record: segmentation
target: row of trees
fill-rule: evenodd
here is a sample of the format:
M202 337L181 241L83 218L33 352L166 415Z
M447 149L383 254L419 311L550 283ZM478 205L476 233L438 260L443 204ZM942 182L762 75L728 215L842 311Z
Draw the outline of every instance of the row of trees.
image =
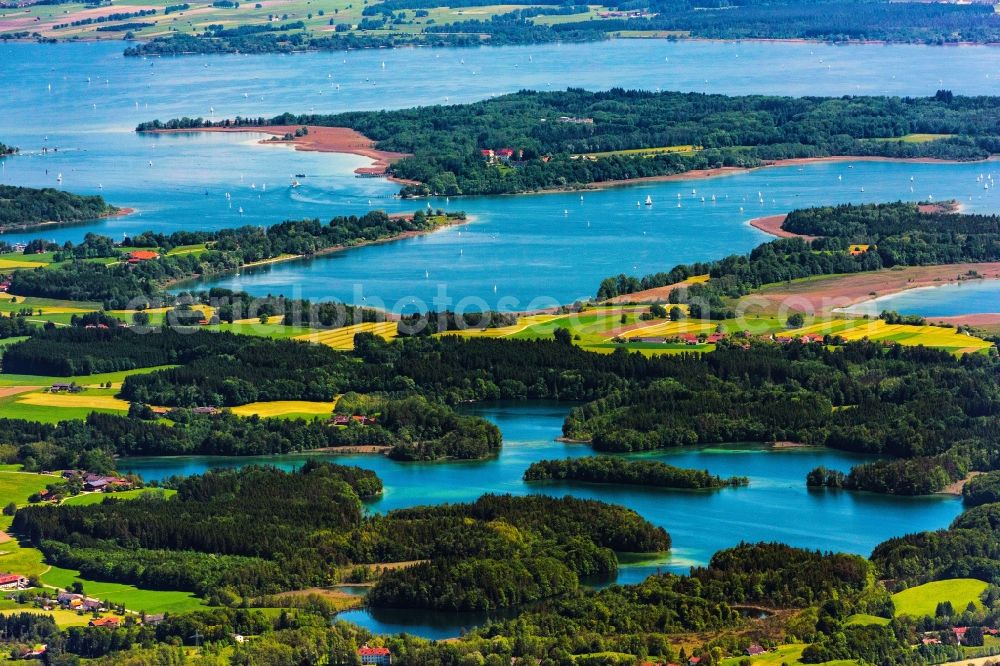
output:
M652 460L636 460L607 456L571 458L560 460L543 460L531 464L524 474L525 481L561 481L637 485L670 488L699 489L712 489L730 486L741 486L750 485L747 477L733 477L725 479L705 471L680 468Z
M149 231L124 240L124 246L158 249L161 257L135 264L123 263L106 266L91 262L75 261L61 266L15 271L11 280L11 291L22 295L100 302L108 309L122 309L142 305L160 296L165 285L182 279L234 270L245 264L273 258L286 254L311 255L325 250L394 237L410 232L428 231L446 222L465 218L463 213L428 213L419 211L411 216L390 216L382 211L372 211L362 216L339 216L326 223L315 220L286 221L267 228L249 226L206 232L181 231L166 235ZM63 258L83 258L95 256L117 256L123 254L109 239L91 234L80 246L54 244L41 248L63 253ZM206 251L169 255L169 251L177 246L207 244Z

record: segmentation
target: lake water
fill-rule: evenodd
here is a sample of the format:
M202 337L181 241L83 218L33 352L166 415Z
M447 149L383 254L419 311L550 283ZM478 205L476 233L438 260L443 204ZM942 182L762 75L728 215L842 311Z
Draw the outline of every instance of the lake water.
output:
M182 116L220 117L271 115L288 110L330 112L471 101L524 88L609 87L800 95L883 94L930 95L940 88L971 94L1000 94L1000 50L991 48L634 40L492 49L414 49L252 56L216 56L125 61L120 42L48 45L0 43L0 81L5 97L0 123L0 141L21 147L23 155L0 162L0 183L101 193L113 204L137 208L133 216L4 237L10 243L35 237L78 241L90 230L118 237L143 230L216 229L243 224L264 225L291 218L360 214L375 207L402 212L424 204L391 199L398 187L385 181L353 178L352 170L368 161L354 156L296 152L280 146L258 146L255 135L136 135L132 130L139 121ZM977 187L976 177L998 165L858 163L772 169L696 182L652 184L587 193L431 201L434 206L466 210L477 218L469 224L411 240L359 249L318 260L282 265L215 282L249 290L386 305L453 307L464 297L515 309L592 296L601 278L617 272L640 274L749 249L768 237L745 224L749 218L814 204L958 197L970 211L996 212L1000 201ZM635 582L658 570L681 571L740 541L777 540L798 546L866 554L889 536L946 526L962 509L955 497L907 498L805 489L804 475L818 464L845 470L861 458L828 450L768 450L755 446L710 447L644 455L685 467L705 468L718 475L749 475L752 486L707 493L599 486L525 485L520 476L531 462L544 458L588 455L589 447L554 442L568 407L554 404L505 404L468 409L499 424L505 436L504 451L493 461L440 464L399 463L375 456L339 456L331 459L372 469L385 481L386 491L368 506L374 512L444 501L469 501L487 492L568 494L625 504L672 534L675 549L658 560L623 563L618 581ZM122 460L121 467L153 479L260 461L293 469L307 458L302 455L253 459L193 457ZM374 615L360 611L350 618L379 631L407 630L429 636L455 635L470 618L424 618L422 614ZM293 173L306 173L301 189L288 187ZM635 206L649 194L653 207Z
M749 476L750 486L709 492L553 483L527 484L520 478L530 463L543 459L592 455L589 446L556 442L569 407L561 403L524 403L479 404L463 410L495 422L505 436L502 452L495 460L447 463L400 463L381 456L323 456L338 463L356 465L375 471L386 485L382 497L367 504L369 510L379 512L425 504L471 501L485 493L568 495L622 504L670 532L674 549L663 557L623 562L617 582L635 584L656 571L686 572L690 566L707 563L713 552L746 541L779 541L801 547L868 555L881 540L916 531L946 527L962 510L960 499L948 496L909 498L830 490L808 490L805 485L805 473L819 465L846 471L865 457L826 449L775 450L757 445L718 446L634 455L726 476ZM214 467L234 467L252 463L273 464L285 469L297 468L313 455L293 455L252 458L194 456L177 458L124 458L118 469L137 473L152 481L174 474L195 474ZM376 631L407 631L431 637L452 636L483 618L468 616L436 616L425 622L422 613L393 612L373 615L367 611L356 611L349 617Z
M876 316L886 310L929 317L942 317L984 313L1000 313L1000 280L975 280L937 286L913 289L859 303L843 310L849 313Z
M125 60L119 43L0 45L5 113L0 114L0 141L22 147L24 155L0 162L0 183L60 187L80 193L102 193L110 202L138 210L128 217L4 237L10 243L36 237L77 241L90 230L116 237L145 230L214 229L244 224L265 225L292 218L359 214L374 208L405 212L425 204L391 199L398 187L382 180L354 178L352 170L368 161L356 156L296 152L284 146L256 146L257 135L136 135L131 129L142 120L183 116L271 115L286 110L327 112L469 101L520 89L640 87L728 93L817 94L883 93L925 95L943 87L959 92L1000 95L1000 49L995 48L621 40L594 44L468 49L408 49L296 55L226 56ZM653 184L580 194L431 200L434 206L465 210L477 216L471 224L403 242L358 249L317 260L279 265L205 283L316 299L333 298L398 310L428 307L481 307L530 308L592 296L602 278L620 272L643 274L686 262L746 251L768 237L745 224L749 218L813 204L927 198L960 198L970 211L996 212L1000 198L977 187L976 177L996 164L967 165L860 163L773 169L697 182ZM302 188L289 188L293 173L306 173ZM648 195L655 199L652 208L635 205Z

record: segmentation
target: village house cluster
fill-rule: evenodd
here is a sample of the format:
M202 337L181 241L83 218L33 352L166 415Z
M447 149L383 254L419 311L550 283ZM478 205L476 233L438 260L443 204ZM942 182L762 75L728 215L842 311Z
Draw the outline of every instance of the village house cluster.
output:
M84 490L91 491L108 491L127 490L132 488L132 482L125 478L114 476L104 475L76 470L67 470L62 473L63 478L69 480L77 478L82 479Z
M953 643L959 645L982 645L981 638L985 636L1000 637L1000 629L989 627L956 626L942 631L925 631L921 640L923 645L939 645L943 643ZM973 634L979 635L973 640Z

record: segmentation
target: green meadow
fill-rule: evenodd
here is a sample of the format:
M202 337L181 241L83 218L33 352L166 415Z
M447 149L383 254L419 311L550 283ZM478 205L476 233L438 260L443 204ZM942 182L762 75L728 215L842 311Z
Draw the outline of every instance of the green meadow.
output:
M978 608L982 608L980 596L988 586L986 582L974 579L960 578L932 582L906 589L892 596L897 616L908 615L916 617L934 616L938 604L947 601L951 603L955 611L959 613L963 612L970 603Z

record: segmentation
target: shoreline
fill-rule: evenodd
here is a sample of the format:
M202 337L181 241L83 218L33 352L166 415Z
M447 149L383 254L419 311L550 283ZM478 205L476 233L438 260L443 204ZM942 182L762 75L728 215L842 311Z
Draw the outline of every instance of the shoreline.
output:
M828 276L766 289L756 294L766 304L791 304L820 315L836 315L860 318L862 314L842 311L859 304L892 296L915 289L932 288L971 281L1000 280L1000 262L985 262L906 267L902 269L889 268L877 271ZM953 324L984 325L1000 322L1000 313L971 313L947 317L923 317L929 322L944 322ZM978 273L978 277L969 277L969 270Z
M649 32L673 33L672 37L678 41L730 44L748 43L840 46L898 46L951 48L964 47L1000 48L1000 42L988 41L958 41L941 43L914 41L897 41L881 39L857 39L839 40L798 37L750 37L728 38L692 36L689 30L659 30L653 29ZM48 35L43 35L58 44L77 43L93 43L119 41L117 37L104 37L89 34L85 36L78 35L61 39ZM607 39L594 39L593 42L619 40L657 40L668 41L671 37L652 35L621 36L620 31L610 30L603 33ZM476 48L456 45L438 47L422 42L414 42L400 45L393 48ZM263 55L278 53L293 55L307 53L321 53L330 51L314 48L306 48L287 52L276 51L263 53ZM6 40L13 43L36 43L35 37L13 37ZM537 42L529 45L563 44L574 43L556 40L551 42ZM184 52L177 55L204 55L198 52ZM7 26L12 30L34 24ZM505 46L495 46L487 43L475 46L491 46L495 48L505 48ZM152 39L135 39L139 43L147 43ZM375 50L382 47L368 47L359 50ZM52 26L41 26L50 32ZM224 52L214 55L228 55ZM327 29L320 33L328 33ZM163 57L157 53L156 57Z
M792 158L765 162L756 167L716 167L705 169L696 169L677 173L628 179L600 181L559 188L546 188L524 192L506 193L500 196L516 196L598 191L611 188L652 183L699 180L752 173L758 170L770 168L781 168L814 164L844 162L890 162L924 164L951 164L982 163L1000 160L1000 155L992 155L982 160L949 160L934 158L901 158L874 156L839 156ZM462 196L486 196L484 195L458 195Z
M131 207L121 207L112 212L106 213L95 218L90 218L72 221L46 221L38 223L16 226L0 229L0 236L10 233L31 233L37 230L41 230L54 227L63 227L89 223L95 221L104 220L127 216L136 212L136 209Z
M374 147L375 141L350 128L303 125L261 125L263 126L213 127L148 130L140 133L159 134L210 132L231 133L235 132L268 134L274 137L282 137L304 126L310 131L307 135L287 140L261 139L259 145L291 145L297 150L312 152L345 153L367 157L375 161L371 167L358 167L354 172L358 177L384 177L391 182L402 185L420 185L420 182L391 176L385 173L392 163L413 155L379 150ZM501 196L519 196L594 191L626 186L653 183L698 180L750 173L759 169L789 167L825 163L850 162L891 162L925 164L962 164L968 162L986 162L1000 160L1000 156L991 156L981 160L962 161L933 158L901 158L874 156L828 156L824 157L791 158L764 162L757 167L717 167L629 179L621 179L593 182L558 188L546 188L530 191L506 193ZM484 196L474 194L457 196Z
M274 145L291 146L296 150L306 152L341 153L357 155L374 160L371 166L355 168L354 173L360 177L385 177L392 182L404 185L419 184L411 180L395 178L386 174L386 170L394 163L412 155L388 151L378 150L375 146L375 141L351 128L307 125L263 125L259 126L213 126L209 127L147 130L139 133L146 134L213 133L254 133L271 135L272 139L260 139L257 145ZM283 138L286 134L293 134L301 128L307 128L308 134L287 140Z
M843 308L837 308L831 311L836 314L843 314L853 317L860 317L870 313L851 311L856 307L870 304L877 308L878 304L901 294L924 291L929 291L959 284L971 283L1000 282L1000 275L994 277L986 276L977 278L971 277L963 279L957 278L932 284L922 284L901 290L880 295L876 297L867 299ZM953 315L924 315L923 318L929 323L950 323L954 325L974 325L972 321L977 321L981 325L987 325L1000 323L1000 312L983 311L982 312Z
M801 238L809 243L818 237L795 233L783 229L782 226L789 213L778 214L754 218L748 221L750 226L778 238ZM942 213L947 214L957 214L962 212L964 208L963 204L956 200L951 200L937 203L917 203L918 212L926 214Z
M410 239L437 232L445 229L470 223L477 219L471 214L462 219L448 220L429 229L406 231L396 235L378 239L364 241L351 245L339 245L321 249L312 254L306 255L283 255L242 265L235 269L182 278L165 282L161 287L168 289L190 283L200 282L207 279L230 274L237 274L244 269L254 269L281 263L311 259L348 250L386 243Z

